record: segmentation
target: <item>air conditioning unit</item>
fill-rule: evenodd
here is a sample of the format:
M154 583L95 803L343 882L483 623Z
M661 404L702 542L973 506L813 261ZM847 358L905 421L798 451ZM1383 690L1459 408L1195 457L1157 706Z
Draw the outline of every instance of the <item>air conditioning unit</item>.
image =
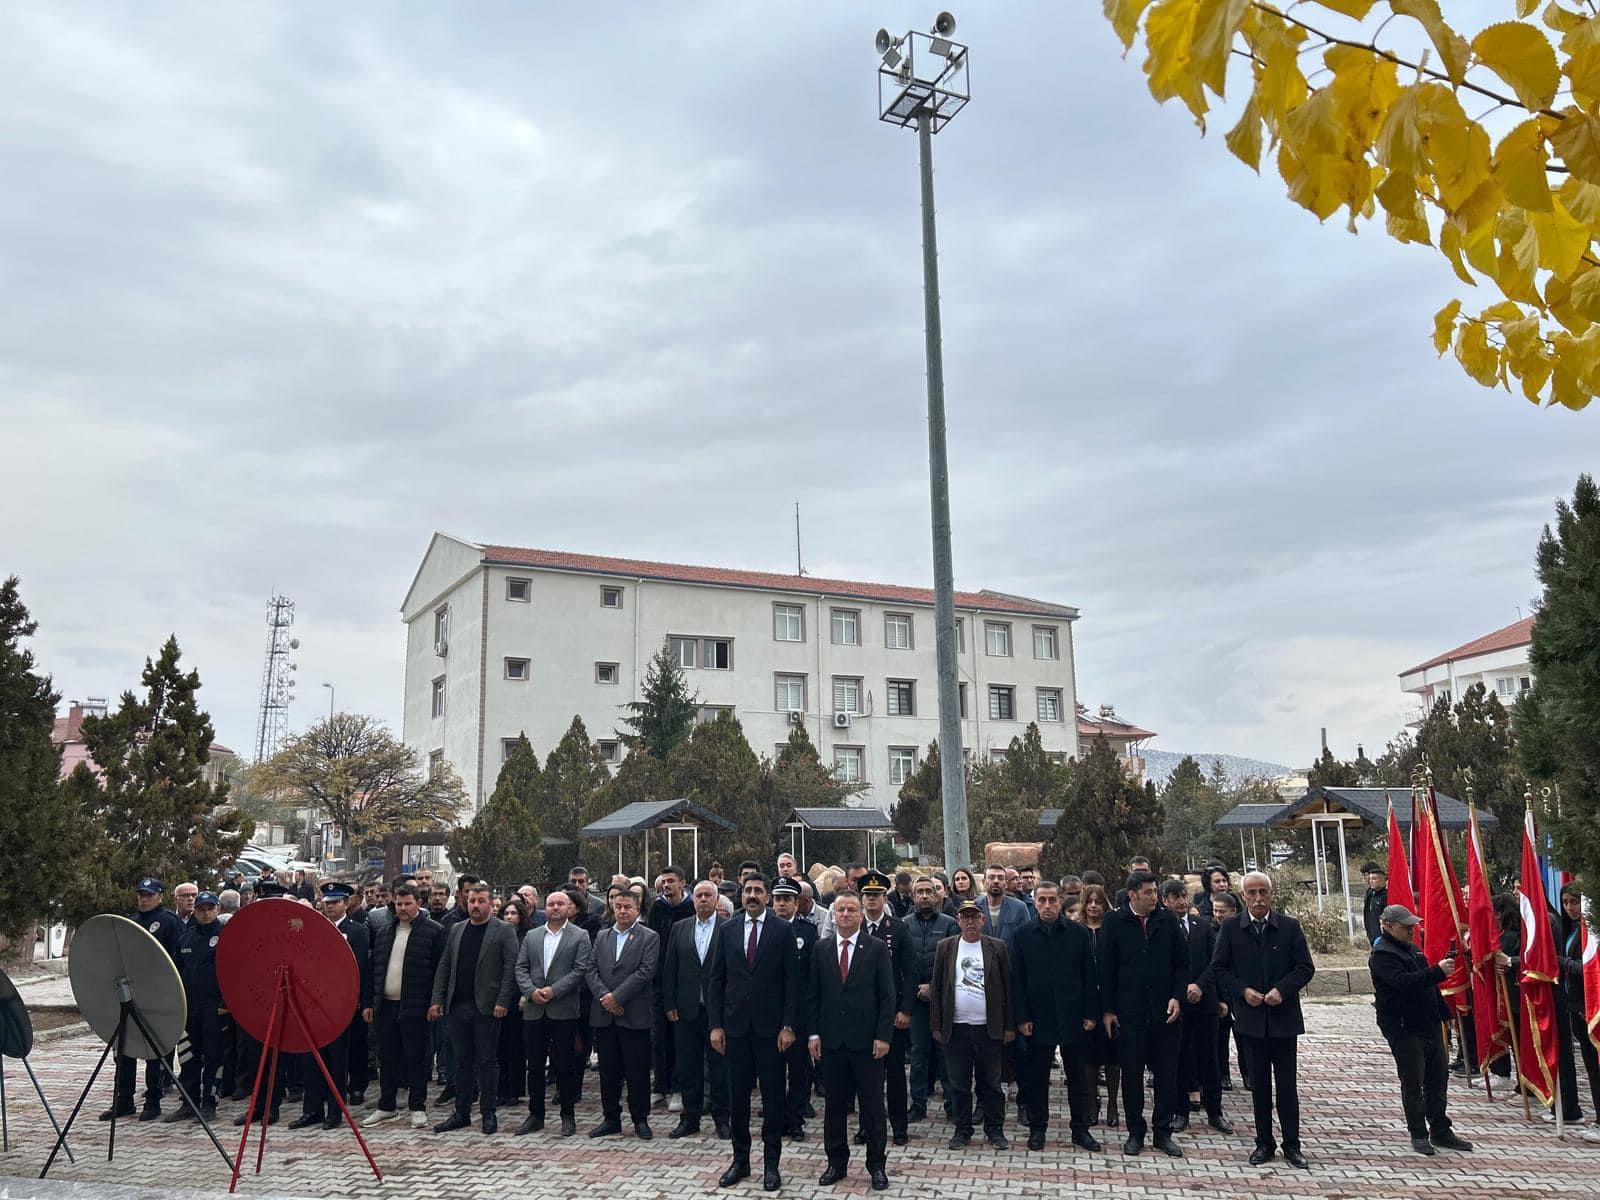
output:
M837 729L847 729L851 727L853 723L853 714L843 711L834 713L833 718L833 726Z
M436 656L443 657L447 656L448 650L448 644L447 640L441 639L437 639L434 644L434 652Z
M789 726L800 726L804 724L805 720L805 712L796 710L788 712L787 717Z

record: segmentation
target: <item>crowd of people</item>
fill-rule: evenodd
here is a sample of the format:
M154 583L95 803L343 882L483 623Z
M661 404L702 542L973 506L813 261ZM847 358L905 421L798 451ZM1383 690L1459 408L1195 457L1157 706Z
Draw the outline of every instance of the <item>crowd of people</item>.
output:
M1004 1151L1013 1118L1030 1151L1047 1148L1055 1073L1063 1080L1070 1145L1093 1154L1110 1133L1124 1154L1184 1155L1178 1139L1194 1120L1233 1135L1222 1097L1239 1083L1251 1096L1256 1166L1277 1157L1305 1169L1297 1079L1300 997L1316 971L1300 924L1277 908L1269 876L1207 867L1196 892L1186 879L1159 877L1137 856L1114 886L1095 872L1043 880L1027 867L886 874L857 865L808 878L785 853L771 876L750 860L729 875L715 862L699 880L669 865L653 881L618 874L602 887L579 865L543 896L532 882L502 893L469 874L447 887L429 868L370 885L261 878L249 897L179 884L168 910L159 878L139 879L133 916L179 963L190 998L185 1088L209 1121L221 1099L248 1099L262 1046L232 1023L216 981L215 950L240 903L279 898L315 903L346 938L359 969L360 993L347 1030L320 1052L345 1101L367 1127L401 1119L443 1135L472 1126L495 1135L502 1109L522 1112L515 1136L537 1135L577 1136L576 1110L593 1070L602 1117L587 1136L653 1138L657 1112L675 1117L667 1138L714 1136L730 1146L724 1188L750 1176L759 1135L762 1187L778 1190L784 1142L805 1139L822 1098L823 1186L845 1178L853 1147L861 1147L871 1188L888 1187L888 1148L924 1135L937 1091L954 1153L981 1137ZM1440 972L1411 948L1412 913L1380 903L1373 914L1377 1020L1395 1055L1406 1117L1418 1150L1470 1150L1446 1117ZM288 1129L334 1128L344 1116L310 1055L288 1055L257 1095L254 1119L276 1122L285 1103L301 1105ZM143 1107L135 1110L135 1062L118 1060L113 1113L172 1122L194 1119L185 1103L165 1114L154 1064L147 1068Z

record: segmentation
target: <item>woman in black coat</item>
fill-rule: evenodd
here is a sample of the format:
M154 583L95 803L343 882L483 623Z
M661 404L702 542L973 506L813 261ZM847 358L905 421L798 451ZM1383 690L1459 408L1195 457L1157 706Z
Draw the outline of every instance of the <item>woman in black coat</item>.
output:
M1105 1082L1107 1104L1105 1122L1108 1128L1118 1128L1120 1123L1118 1101L1121 1078L1116 1052L1101 1022L1089 1033L1089 1046L1086 1057L1089 1093L1096 1115L1099 1107L1098 1086L1101 1079ZM1097 990L1100 978L1100 956L1104 945L1105 929L1104 923L1111 910L1110 899L1103 884L1085 883L1082 888L1076 920L1089 932L1095 964L1094 980ZM1103 1001L1097 1004L1103 1011ZM1100 1124L1097 1118L1091 1124Z
M503 1107L522 1100L526 1073L522 1021L520 1015L521 1001L519 997L518 1008L500 1020L497 1055L499 1068L498 1101ZM519 896L513 896L503 903L497 915L514 928L519 944L531 928L531 916L526 904Z

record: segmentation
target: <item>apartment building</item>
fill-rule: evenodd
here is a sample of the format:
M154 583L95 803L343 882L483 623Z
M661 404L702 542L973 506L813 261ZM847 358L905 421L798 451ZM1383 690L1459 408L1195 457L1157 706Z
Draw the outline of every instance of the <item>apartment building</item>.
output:
M756 753L771 757L796 724L804 724L823 758L843 778L865 784L864 801L889 806L938 733L932 589L616 558L478 543L435 532L403 604L407 641L403 738L421 758L455 768L476 808L492 790L500 765L521 733L546 755L578 714L610 762L620 762L622 705L638 698L649 659L666 644L699 698L701 719L735 713ZM1078 748L1072 634L1077 609L991 590L956 594L964 749L970 755L991 756L1036 720L1047 750L1070 758Z
M1530 616L1443 653L1400 673L1401 690L1419 697L1424 716L1440 698L1453 705L1473 685L1481 683L1508 707L1531 687L1533 675L1530 662L1532 629L1535 618Z

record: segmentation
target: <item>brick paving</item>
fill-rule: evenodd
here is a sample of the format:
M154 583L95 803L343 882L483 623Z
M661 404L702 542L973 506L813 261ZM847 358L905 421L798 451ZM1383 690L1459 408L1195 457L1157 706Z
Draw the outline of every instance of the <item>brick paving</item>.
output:
M1572 1134L1558 1142L1550 1125L1524 1122L1520 1107L1499 1096L1492 1102L1452 1081L1451 1108L1458 1132L1475 1142L1475 1153L1418 1157L1404 1135L1392 1063L1376 1033L1367 1000L1309 1002L1300 1062L1304 1146L1313 1170L1299 1173L1280 1161L1252 1169L1249 1100L1237 1090L1224 1097L1237 1134L1227 1138L1202 1126L1179 1136L1187 1156L1177 1161L1149 1151L1132 1160L1121 1155L1115 1131L1097 1130L1107 1151L1091 1155L1068 1147L1064 1119L1052 1124L1048 1150L1031 1154L1011 1121L1012 1150L998 1153L980 1141L962 1153L944 1149L950 1130L938 1114L914 1127L910 1146L889 1149L890 1196L946 1200L954 1194L999 1191L1008 1196L1188 1198L1198 1194L1268 1198L1339 1197L1367 1200L1429 1196L1461 1200L1600 1195L1600 1147ZM252 1174L255 1136L239 1193L260 1196L480 1196L559 1200L588 1196L633 1200L713 1194L730 1152L710 1134L674 1142L664 1138L676 1117L657 1111L654 1142L641 1143L631 1136L592 1141L583 1135L597 1119L597 1082L589 1076L576 1139L560 1139L551 1130L520 1139L511 1135L522 1113L503 1113L499 1135L485 1138L475 1127L448 1135L412 1130L402 1120L366 1133L386 1180L377 1185L349 1132L295 1131L272 1126L263 1174ZM110 1080L105 1072L73 1133L76 1166L59 1157L49 1180L107 1185L105 1192L67 1186L56 1192L33 1184L50 1146L50 1130L22 1071L12 1062L6 1072L13 1150L0 1156L0 1197L111 1194L109 1185L134 1185L139 1196L174 1196L179 1188L226 1191L229 1173L196 1125L120 1124L116 1160L105 1162L106 1126L92 1119L109 1100ZM63 1120L102 1046L82 1033L40 1044L31 1060ZM783 1194L814 1196L824 1163L817 1120L804 1143L785 1144ZM242 1105L223 1104L217 1132L231 1152L239 1134L230 1121ZM859 1148L853 1148L852 1173L837 1193L867 1192ZM723 1195L760 1194L758 1176ZM1051 1099L1064 1112L1064 1094L1058 1084Z

